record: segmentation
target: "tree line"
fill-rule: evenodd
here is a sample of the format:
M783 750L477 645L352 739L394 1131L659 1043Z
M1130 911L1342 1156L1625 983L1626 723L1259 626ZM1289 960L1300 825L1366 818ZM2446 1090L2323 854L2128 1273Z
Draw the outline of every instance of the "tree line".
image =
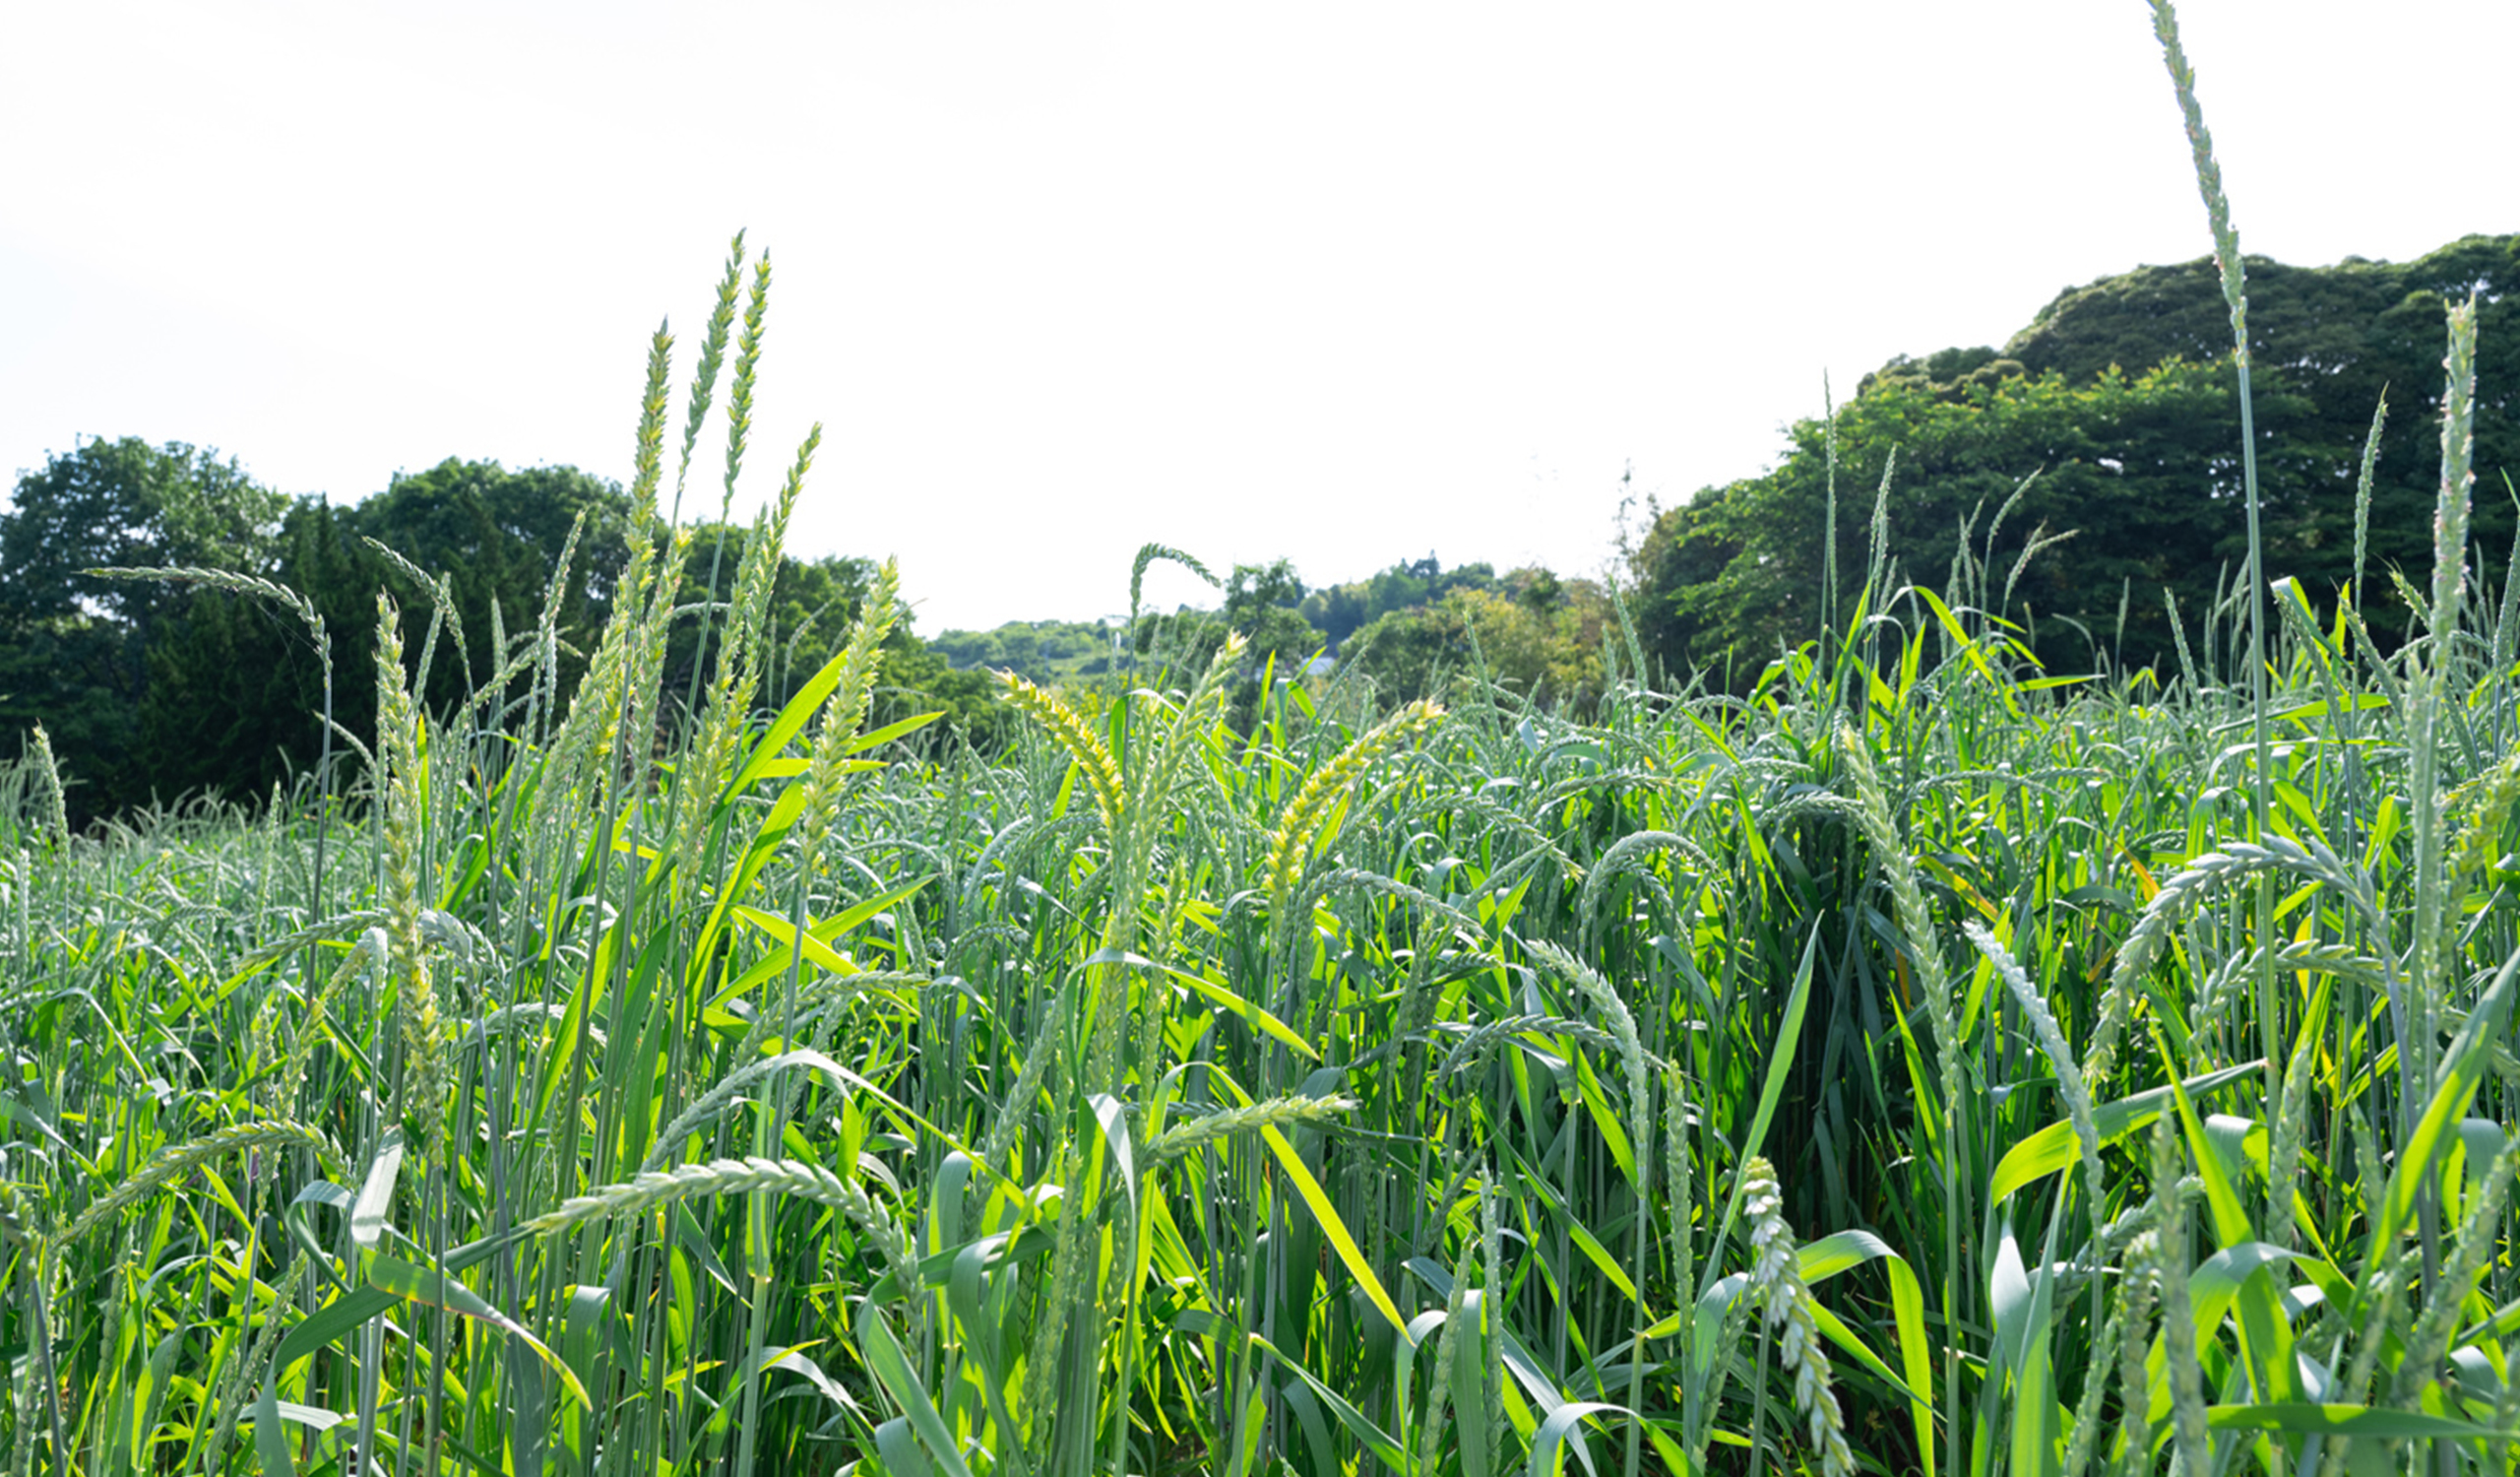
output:
M1649 511L1644 534L1603 579L1403 558L1356 582L1307 587L1290 560L1230 566L1213 608L1135 613L1126 628L1042 620L919 640L905 611L886 650L884 713L946 711L942 741L997 742L1006 731L990 672L1110 684L1203 664L1232 630L1249 642L1230 713L1247 730L1268 680L1347 681L1396 703L1475 673L1537 700L1581 708L1640 658L1650 679L1743 688L1781 655L1852 622L1868 558L1879 557L1884 583L1968 593L2052 671L2176 674L2181 636L2199 641L2245 587L2246 545L2228 322L2212 262L2145 268L2062 292L2007 343L1892 359L1826 416L1796 422L1776 468ZM443 605L448 647L431 664L427 701L446 709L499 678L496 635L553 622L565 691L603 618L626 557L628 501L618 485L579 471L451 459L351 505L277 494L212 450L92 439L21 476L0 525L0 755L45 724L83 818L200 794L247 800L307 775L323 750L323 664L304 622L267 602L214 588L97 578L97 567L189 566L271 580L304 595L324 621L337 693L373 691L374 595L391 588L409 609ZM2489 489L2520 464L2520 235L2475 235L2413 262L2296 268L2251 258L2249 319L2267 570L2328 603L2349 586L2383 646L2408 629L2398 572L2427 565L2444 302L2475 292L2481 301L2474 464ZM784 558L774 587L774 653L764 700L775 707L836 650L873 581L870 560ZM703 523L690 543L685 587L699 601L740 557L744 528ZM2477 500L2476 570L2509 584L2516 496ZM664 690L686 692L714 660L698 617L675 624ZM347 738L366 742L369 703L335 705Z
M425 700L443 712L499 678L499 639L550 621L558 638L557 690L573 689L627 560L628 498L617 484L568 467L509 470L494 462L449 459L351 506L272 492L216 451L124 438L87 440L20 478L0 532L0 752L15 753L41 722L65 770L73 815L83 820L205 794L232 801L260 798L311 774L324 750L326 654L345 744L372 742L376 593L388 589L408 610L441 616ZM874 580L872 560L784 558L773 587L770 697L781 701L838 651ZM958 672L910 633L906 611L887 650L882 712L945 710L984 734L998 723L985 673ZM150 567L206 570L266 580L302 595L320 617L331 650L317 653L308 623L277 603L210 585L99 577L94 569ZM684 586L696 610L714 582L723 599L749 533L743 526L701 523L688 544ZM665 663L665 691L682 694L715 671L696 617L674 625Z

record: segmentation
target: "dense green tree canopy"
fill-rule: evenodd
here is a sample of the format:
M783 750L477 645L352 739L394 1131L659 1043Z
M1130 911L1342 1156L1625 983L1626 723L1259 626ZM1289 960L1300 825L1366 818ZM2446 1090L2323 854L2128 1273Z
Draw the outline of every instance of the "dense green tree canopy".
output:
M539 617L547 587L574 526L584 520L570 562L568 587L559 593L562 629L594 633L590 620L605 608L624 561L628 497L617 484L565 466L508 471L495 462L449 459L419 474L398 474L384 491L356 506L353 522L358 535L389 546L431 575L447 579L468 629L489 632L493 601L510 632ZM472 678L485 681L491 673L487 652L472 653ZM450 673L448 683L430 694L439 701L459 695L461 674Z
M1456 589L1489 590L1497 585L1493 566L1483 562L1445 568L1431 552L1424 559L1396 562L1364 580L1323 587L1306 594L1299 609L1306 619L1321 630L1334 649L1342 648L1352 634L1384 615L1432 607Z
M1634 559L1640 630L1671 670L1730 669L1737 684L1778 654L1847 620L1865 567L1872 495L1890 463L1887 554L1901 578L1975 600L2024 625L2050 666L2085 672L2100 658L2169 672L2174 646L2163 592L2175 598L2191 638L2247 555L2228 316L2210 261L2134 272L2062 294L2007 345L1896 359L1866 378L1836 421L1837 610L1824 615L1830 494L1829 427L1814 419L1794 426L1790 453L1772 473L1707 490L1661 515ZM2437 471L2444 296L2477 290L2482 304L2476 459L2482 492L2519 464L2520 237L2471 237L2406 266L2357 261L2315 270L2250 261L2251 340L2264 541L2269 577L2294 576L2324 600L2352 577L2357 545L2355 488L2366 431L2384 384L2393 401L2365 525L2364 606L2385 632L2403 628L2388 570L2426 566ZM2507 498L2480 495L2475 531L2497 572L2513 527Z
M147 686L149 644L189 598L167 586L101 580L87 570L117 565L188 565L261 574L275 551L287 499L254 482L233 460L177 442L157 446L129 438L89 440L19 478L9 510L0 517L0 746L14 753L36 721L45 724L65 763L73 811L90 815L149 797L154 775L141 742L139 702Z
M1421 696L1451 700L1456 679L1481 671L1509 690L1572 712L1587 712L1601 693L1605 673L1601 644L1613 619L1608 593L1594 581L1560 578L1546 569L1527 566L1479 583L1459 582L1433 602L1386 611L1354 634L1341 650L1342 667L1369 681L1386 706Z
M2391 565L2414 572L2430 566L2430 518L2437 488L2445 307L2475 290L2479 298L2478 405L2474 429L2480 529L2498 572L2511 526L2509 499L2500 493L2500 472L2520 473L2520 235L2472 235L2404 265L2351 258L2330 268L2300 268L2252 257L2247 268L2252 374L2296 406L2282 433L2295 450L2289 486L2267 481L2267 495L2286 503L2286 546L2269 551L2270 574L2298 576L2324 594L2349 575L2353 538L2355 482L2369 421L2384 390L2391 408L2374 479L2368 525L2373 594L2396 610L2384 570ZM2146 268L2060 294L2003 351L2034 372L2053 371L2084 384L2113 363L2133 371L2174 354L2199 362L2228 361L2232 330L2211 260L2176 266Z
M172 441L159 448L127 436L117 440L90 439L20 478L0 532L0 610L12 620L49 620L93 611L140 625L169 598L164 587L100 580L86 572L102 566L192 565L249 571L270 556L288 500L253 482L232 458Z
M1038 683L1059 678L1097 676L1109 672L1115 639L1113 629L1102 623L1051 620L1011 621L987 631L947 630L928 642L942 659L955 668L1012 672Z

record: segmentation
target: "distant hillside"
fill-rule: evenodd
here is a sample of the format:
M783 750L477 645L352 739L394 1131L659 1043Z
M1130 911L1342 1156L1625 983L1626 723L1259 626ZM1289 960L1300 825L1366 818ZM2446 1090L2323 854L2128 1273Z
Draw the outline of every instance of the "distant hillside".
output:
M2178 633L2200 644L2248 554L2229 317L2212 261L2133 270L2057 295L2009 343L1896 358L1865 378L1831 429L1814 419L1793 426L1793 452L1775 469L1664 509L1635 562L1635 617L1651 653L1672 673L1728 669L1737 686L1784 650L1846 627L1868 555L1871 490L1886 483L1887 561L1900 576L2001 613L2056 672L2178 668ZM2392 576L2430 567L2431 514L2438 479L2445 305L2477 295L2474 539L2483 568L2499 571L2512 548L2513 515L2502 476L2520 468L2520 235L2470 236L2404 265L2359 259L2317 269L2247 259L2248 315L2267 578L2293 577L2321 606L2351 582L2378 640L2392 644L2409 626ZM2389 408L2362 503L2362 455L2384 388ZM1837 547L1827 547L1834 468Z
M1116 633L1100 623L1049 620L1018 621L986 631L949 630L929 640L929 647L956 669L1010 670L1033 681L1046 683L1061 679L1103 674L1109 671Z

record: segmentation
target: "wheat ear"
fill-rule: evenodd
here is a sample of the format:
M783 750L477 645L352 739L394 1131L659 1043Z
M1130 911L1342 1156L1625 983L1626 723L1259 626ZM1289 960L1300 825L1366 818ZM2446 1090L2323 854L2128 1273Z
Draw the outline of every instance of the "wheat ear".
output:
M82 1212L48 1240L57 1248L74 1244L97 1224L149 1197L162 1187L186 1175L206 1163L231 1153L265 1147L285 1146L312 1149L328 1174L345 1179L339 1154L320 1129L290 1121L267 1120L234 1124L198 1139L161 1152Z
M1118 767L1107 747L1083 717L1055 693L1009 672L1000 674L1009 702L1038 721L1076 763L1093 794L1108 834L1116 839L1123 810L1123 794Z
M1275 908L1281 911L1336 804L1380 757L1434 722L1444 712L1440 706L1422 699L1410 703L1354 741L1308 777L1288 805L1268 839L1263 885Z
M1356 1108L1355 1100L1342 1097L1322 1098L1288 1096L1262 1100L1243 1107L1223 1110L1184 1121L1162 1133L1139 1149L1141 1167L1152 1167L1172 1162L1232 1134L1288 1124L1305 1125L1328 1123Z
M520 1234L543 1237L587 1221L639 1214L687 1199L766 1191L821 1202L843 1211L875 1245L904 1297L914 1296L918 1286L907 1240L896 1224L854 1180L810 1163L750 1156L647 1172L568 1200L520 1227Z
M1782 1196L1775 1170L1763 1156L1752 1156L1743 1165L1743 1208L1749 1219L1754 1261L1750 1284L1770 1325L1781 1333L1780 1355L1787 1370L1794 1375L1796 1406L1807 1425L1810 1447L1820 1455L1823 1477L1852 1477L1857 1465L1845 1439L1843 1413L1834 1392L1829 1363L1821 1347L1812 1295L1800 1274L1792 1229L1782 1214Z

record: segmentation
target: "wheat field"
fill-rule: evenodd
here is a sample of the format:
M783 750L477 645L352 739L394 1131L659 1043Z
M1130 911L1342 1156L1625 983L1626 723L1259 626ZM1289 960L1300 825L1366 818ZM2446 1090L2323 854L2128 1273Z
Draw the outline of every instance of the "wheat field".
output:
M1589 1472L2427 1473L2511 1470L2520 1422L2512 1001L2520 955L2510 813L2520 795L2520 585L2468 545L2474 311L2448 315L2434 568L2406 572L2414 630L2368 630L2357 581L2328 600L2242 568L2213 609L2178 612L2180 672L2048 673L1989 605L2004 573L1964 541L1945 587L1850 578L1843 621L1778 659L1744 700L1670 678L1613 632L1606 695L1580 723L1471 668L1424 696L1274 674L1247 736L1225 721L1242 651L1054 690L1007 680L1020 738L991 756L868 717L903 576L888 564L845 650L779 712L760 705L768 585L820 434L797 450L724 588L690 590L670 518L731 343L736 421L746 417L768 283L733 257L700 347L674 457L672 341L657 335L639 422L630 562L582 681L562 691L555 630L450 633L443 605L376 604L381 662L375 742L263 805L160 810L73 836L48 742L0 776L5 949L0 1446L15 1473L1452 1474ZM2218 171L2168 4L2155 8L2243 350L2246 288ZM449 712L413 699L456 637L498 648L499 676ZM673 621L709 621L719 656L706 689L662 690ZM321 622L281 587L236 588Z

